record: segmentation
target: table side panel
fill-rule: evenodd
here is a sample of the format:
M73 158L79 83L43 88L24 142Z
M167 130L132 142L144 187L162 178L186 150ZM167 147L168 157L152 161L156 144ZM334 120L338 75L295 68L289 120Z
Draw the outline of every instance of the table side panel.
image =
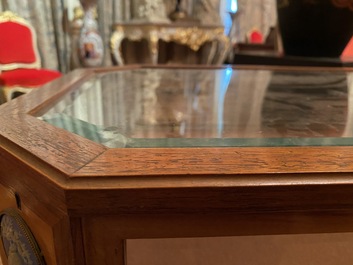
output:
M318 173L353 172L353 147L338 147L332 146L330 147L265 147L213 148L149 148L127 149L110 149L77 171L72 177L106 176L169 175L200 175L217 174L228 175L251 174L306 173Z
M303 214L282 213L260 214L234 214L200 215L196 214L188 215L138 215L126 216L122 215L114 216L91 216L83 219L83 228L86 235L86 252L89 259L87 264L126 264L121 261L124 257L122 253L127 250L120 242L124 242L121 238L129 239L144 238L167 238L200 237L229 236L264 235L271 235L305 233L313 233L348 232L352 231L353 211L348 212L337 212L336 214L323 212ZM108 248L96 248L100 245L107 244Z

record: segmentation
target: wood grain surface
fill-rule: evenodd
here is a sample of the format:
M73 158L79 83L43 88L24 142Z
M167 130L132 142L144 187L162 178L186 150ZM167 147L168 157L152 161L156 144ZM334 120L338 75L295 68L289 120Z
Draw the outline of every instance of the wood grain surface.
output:
M135 69L141 66L130 66L130 68L121 68L77 70L40 89L0 106L0 207L19 207L15 194L21 199L21 213L30 225L48 259L48 264L125 264L125 239L132 238L197 237L206 236L290 234L300 233L353 232L353 146L341 146L253 147L191 148L157 148L111 149L82 137L57 128L36 118L44 113L67 93L76 89L95 74L124 69ZM317 68L299 68L263 67L269 69L306 71L321 70ZM329 69L324 71L345 71L353 69ZM248 66L243 69L259 69ZM172 69L178 66L167 66Z

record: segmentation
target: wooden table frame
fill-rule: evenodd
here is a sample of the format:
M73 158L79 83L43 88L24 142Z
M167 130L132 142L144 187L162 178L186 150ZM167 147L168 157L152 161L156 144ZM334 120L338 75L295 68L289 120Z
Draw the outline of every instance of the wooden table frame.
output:
M110 149L36 119L64 94L75 89L98 72L141 67L132 66L123 68L76 70L42 88L0 106L0 210L11 207L17 208L30 227L41 248L47 264L125 264L125 240L136 238L158 238L315 233L332 232L353 232L353 147L348 146L310 147L256 147ZM318 68L289 68L285 69L305 70ZM343 71L336 68L331 71ZM4 250L0 247L4 259Z

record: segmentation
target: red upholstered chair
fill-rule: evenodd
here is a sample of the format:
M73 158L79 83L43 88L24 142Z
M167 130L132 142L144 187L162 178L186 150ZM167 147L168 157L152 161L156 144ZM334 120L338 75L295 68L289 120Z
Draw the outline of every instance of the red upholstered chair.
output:
M61 73L57 71L40 68L41 64L36 42L36 35L34 30L30 24L24 19L9 11L6 11L0 14L0 86L4 93L5 99L8 101L17 95L29 92L33 89L41 86L48 82L53 80L61 76Z

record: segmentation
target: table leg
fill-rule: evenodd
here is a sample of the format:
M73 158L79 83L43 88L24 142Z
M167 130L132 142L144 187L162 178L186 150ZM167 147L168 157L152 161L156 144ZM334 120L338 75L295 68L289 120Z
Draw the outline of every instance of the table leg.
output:
M151 31L149 37L149 47L151 52L151 56L152 64L158 64L158 54L159 50L158 43L159 38L158 37L158 32L156 31Z

